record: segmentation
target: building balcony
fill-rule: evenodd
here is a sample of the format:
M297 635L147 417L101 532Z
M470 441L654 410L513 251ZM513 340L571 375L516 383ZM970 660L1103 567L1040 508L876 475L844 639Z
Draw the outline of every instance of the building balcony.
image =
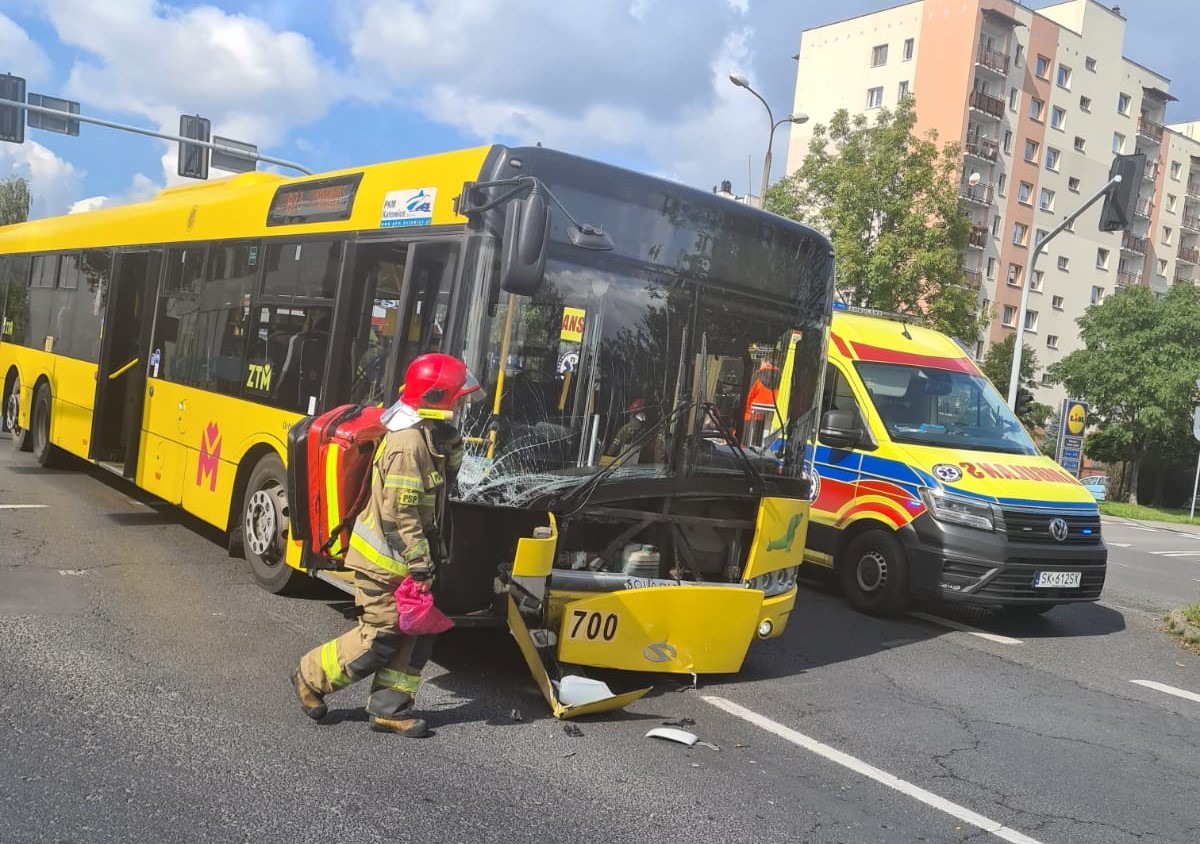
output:
M1010 60L1007 54L988 48L981 44L977 48L976 65L1004 76L1008 75Z
M1186 189L1186 197L1193 199L1200 199L1200 179L1194 179L1188 181Z
M999 148L998 142L993 139L982 136L968 134L964 148L965 154L994 163L998 158Z
M986 184L980 184L973 186L965 181L960 184L960 197L969 201L983 205L990 206L993 202L993 195L994 191L993 186Z
M1200 248L1196 247L1181 246L1178 251L1177 256L1178 260L1193 265L1200 263Z
M1126 271L1117 272L1116 284L1118 288L1137 286L1141 284L1141 273L1130 272Z
M1194 284L1193 271L1192 266L1179 266L1175 271L1173 279L1174 283L1185 283Z
M1151 120L1143 114L1138 117L1137 132L1139 136L1156 142L1161 142L1164 130L1164 126Z
M972 248L981 249L985 248L988 236L988 230L986 226L973 226L968 237L968 247Z
M1185 214L1182 219L1181 228L1187 232L1196 233L1200 233L1200 214Z
M1147 161L1143 171L1143 179L1152 182L1156 182L1159 171L1159 161Z
M974 270L963 268L962 269L963 274L967 281L977 287L979 287L982 283L982 272L979 270Z
M1148 238L1134 235L1127 232L1122 235L1121 248L1124 251L1139 255L1145 255L1148 247Z
M1005 109L1004 100L985 94L980 91L971 91L969 98L969 108L998 120L1003 118Z
M1150 217L1153 211L1154 205L1151 199L1143 197L1138 199L1134 210L1135 216L1146 218Z

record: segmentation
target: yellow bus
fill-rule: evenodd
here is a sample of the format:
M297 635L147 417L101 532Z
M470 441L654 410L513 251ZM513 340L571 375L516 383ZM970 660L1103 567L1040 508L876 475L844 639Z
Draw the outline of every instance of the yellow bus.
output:
M829 241L805 226L712 194L549 149L493 145L297 178L257 172L164 190L151 201L0 228L0 291L4 306L0 361L5 430L43 466L68 453L109 470L228 533L231 553L243 553L258 584L276 593L311 575L348 588L345 574L329 568L294 538L285 467L287 432L298 420L344 403L389 404L409 360L433 349L459 356L481 377L489 397L460 422L469 446L444 529L450 555L435 588L439 605L462 624L510 624L553 706L555 691L547 677L561 665L700 674L737 671L752 641L781 633L793 606L810 502L803 450L814 423L832 303L833 258ZM786 365L786 442L771 454L748 447L748 395L757 370Z

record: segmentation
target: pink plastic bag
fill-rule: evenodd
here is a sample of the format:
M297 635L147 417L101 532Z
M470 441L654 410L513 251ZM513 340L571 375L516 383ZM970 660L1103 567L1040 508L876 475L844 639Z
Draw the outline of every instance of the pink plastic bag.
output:
M422 593L418 584L410 578L406 577L394 592L398 613L398 626L401 632L410 635L434 635L445 631L453 627L453 622L434 605L432 593Z

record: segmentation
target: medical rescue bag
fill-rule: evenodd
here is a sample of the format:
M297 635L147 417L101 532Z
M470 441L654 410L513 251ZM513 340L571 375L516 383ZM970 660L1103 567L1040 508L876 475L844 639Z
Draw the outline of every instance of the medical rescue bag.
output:
M304 541L304 567L312 569L339 569L345 557L356 515L364 509L369 499L373 456L387 429L380 421L384 407L344 404L317 416L306 417L289 428L287 478L290 507L291 538Z

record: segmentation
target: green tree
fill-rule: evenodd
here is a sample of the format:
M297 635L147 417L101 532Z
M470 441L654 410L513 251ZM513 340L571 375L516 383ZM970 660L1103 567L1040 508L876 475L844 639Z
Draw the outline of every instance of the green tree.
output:
M978 286L967 282L960 259L970 231L970 222L960 206L961 150L951 142L939 149L934 131L921 138L915 134L915 103L910 96L894 110L881 109L872 123L862 114L852 116L844 108L834 114L828 125L815 126L808 154L800 168L767 190L766 205L770 210L828 231L837 255L838 287L851 304L925 317L934 329L971 340L982 325L978 310Z
M26 221L32 204L32 197L28 182L23 178L18 176L0 177L0 225L6 225Z
M1083 346L1049 368L1053 379L1065 385L1069 393L1087 401L1104 434L1085 439L1085 452L1094 459L1119 459L1130 464L1128 487L1131 503L1137 502L1139 473L1156 452L1175 449L1190 436L1192 408L1197 399L1195 380L1200 374L1200 290L1189 284L1177 284L1159 298L1146 287L1132 287L1089 308L1078 321Z
M991 345L981 366L982 371L1004 398L1008 396L1013 354L1015 343L1015 334L1009 334L1003 341ZM1023 344L1019 384L1032 392L1037 390L1040 385L1036 378L1038 363L1036 353L1029 345ZM1027 417L1021 421L1031 428L1044 428L1053 413L1053 408L1047 405L1034 402Z

